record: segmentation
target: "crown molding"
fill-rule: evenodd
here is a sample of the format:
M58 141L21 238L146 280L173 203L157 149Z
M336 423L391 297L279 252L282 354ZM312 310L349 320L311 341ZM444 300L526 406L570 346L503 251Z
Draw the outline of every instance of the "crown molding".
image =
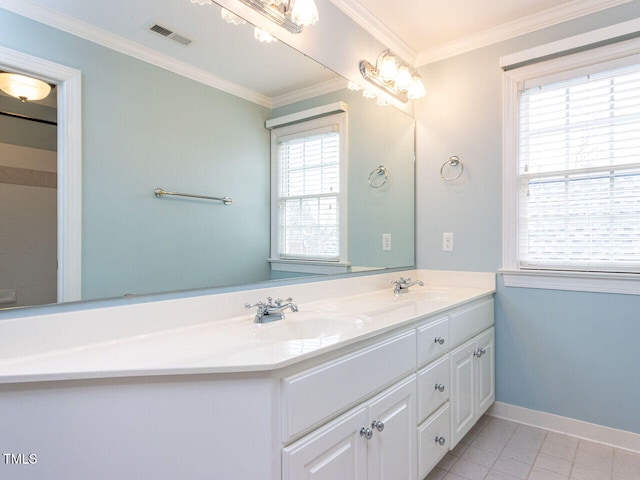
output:
M549 27L633 1L631 0L575 0L527 17L481 32L458 41L422 50L417 54L416 66L421 66L460 54Z
M0 0L0 8L68 33L148 63L254 103L272 109L272 99L269 97L213 74L141 45L77 19L56 12L26 0Z
M392 31L387 27L374 15L356 0L330 0L334 5L384 45L409 63L413 65L417 57L417 51L411 47Z
M341 77L338 77L322 82L278 96L272 97L272 108L276 108L312 98L321 95L344 89L347 85L347 81Z

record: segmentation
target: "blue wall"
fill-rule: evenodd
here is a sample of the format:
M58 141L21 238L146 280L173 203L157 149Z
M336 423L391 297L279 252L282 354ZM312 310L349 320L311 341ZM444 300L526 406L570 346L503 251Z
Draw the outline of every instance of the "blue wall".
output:
M82 72L83 219L82 224L82 298L89 299L259 281L269 279L269 134L263 123L270 116L270 110L114 51L0 9L0 45L74 68ZM173 191L233 197L236 202L230 207L214 202L169 198L157 199L152 193L157 186Z
M502 110L502 73L499 67L500 56L640 16L640 1L636 0L618 7L425 66L421 69L428 96L417 105L418 140L417 181L417 263L420 268L483 271L497 271L501 266ZM498 401L612 427L640 433L640 416L636 413L640 400L640 376L637 347L640 336L640 296L603 294L503 287L499 276L496 301L496 396ZM447 183L440 178L439 169L450 155L458 155L464 161L465 173L458 182ZM442 252L442 232L454 232L454 252Z

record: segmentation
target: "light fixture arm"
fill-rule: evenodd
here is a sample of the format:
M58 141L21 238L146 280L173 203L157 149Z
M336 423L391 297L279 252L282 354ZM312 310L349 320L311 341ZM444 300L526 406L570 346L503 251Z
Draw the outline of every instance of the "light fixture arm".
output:
M283 12L270 6L266 3L259 0L238 0L242 3L246 5L270 20L280 26L284 28L291 33L296 34L302 32L302 26L298 24L285 15L286 10Z

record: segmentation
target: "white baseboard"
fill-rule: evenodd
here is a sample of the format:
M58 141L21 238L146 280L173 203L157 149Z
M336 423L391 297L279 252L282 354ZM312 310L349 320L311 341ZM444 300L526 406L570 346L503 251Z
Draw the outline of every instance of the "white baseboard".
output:
M573 419L500 402L495 402L487 412L488 415L509 420L523 424L565 434L622 449L636 452L640 452L640 434L612 428Z

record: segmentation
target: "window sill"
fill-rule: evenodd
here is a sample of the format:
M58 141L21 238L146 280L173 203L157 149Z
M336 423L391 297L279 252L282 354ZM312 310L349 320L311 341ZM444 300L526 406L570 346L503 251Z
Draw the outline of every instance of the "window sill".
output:
M575 291L640 295L640 274L620 273L585 272L531 270L520 270L500 269L499 272L503 277L505 287L530 288Z
M276 259L269 259L272 270L279 271L300 273L321 274L332 274L345 273L350 271L350 264L348 263L321 261L290 260Z

